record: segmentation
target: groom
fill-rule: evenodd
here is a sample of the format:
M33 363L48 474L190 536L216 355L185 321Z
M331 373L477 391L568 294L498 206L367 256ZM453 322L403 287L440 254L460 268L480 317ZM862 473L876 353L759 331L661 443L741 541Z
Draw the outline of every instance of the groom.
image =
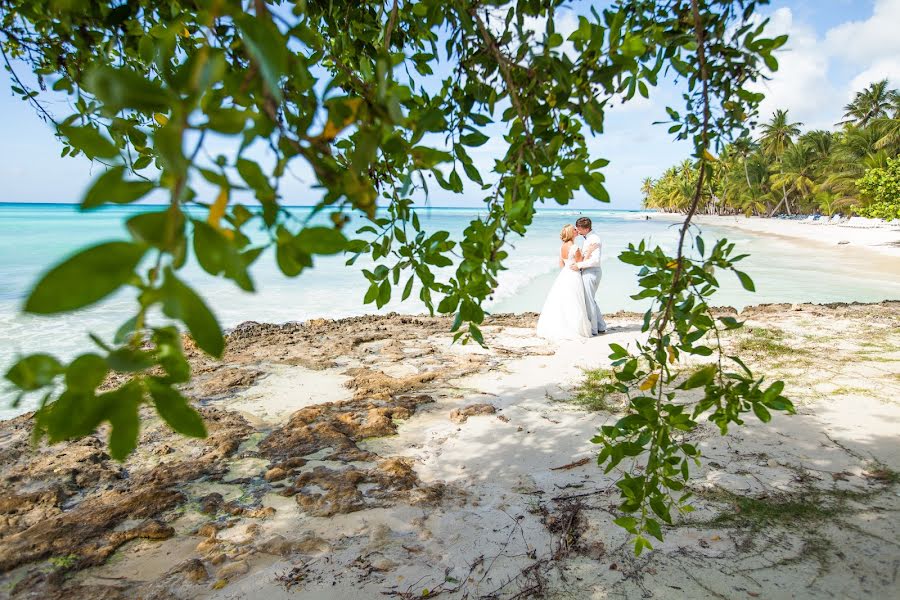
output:
M575 222L575 227L578 234L584 236L585 240L582 254L585 258L581 261L570 266L572 270L581 272L585 292L588 315L591 323L592 335L605 333L607 327L596 300L596 295L602 274L600 266L601 240L592 230L592 221L586 217L581 217Z

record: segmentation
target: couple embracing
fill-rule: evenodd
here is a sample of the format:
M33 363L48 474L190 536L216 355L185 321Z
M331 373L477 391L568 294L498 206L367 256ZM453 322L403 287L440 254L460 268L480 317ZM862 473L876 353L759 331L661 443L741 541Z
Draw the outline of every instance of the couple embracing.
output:
M566 225L559 236L562 241L559 256L559 265L561 269L548 295L538 321L537 334L543 337L553 339L565 339L586 338L606 332L606 325L595 298L602 274L600 264L601 240L592 230L592 224L590 218L582 217L577 220L574 226ZM583 251L575 243L576 234L584 237Z

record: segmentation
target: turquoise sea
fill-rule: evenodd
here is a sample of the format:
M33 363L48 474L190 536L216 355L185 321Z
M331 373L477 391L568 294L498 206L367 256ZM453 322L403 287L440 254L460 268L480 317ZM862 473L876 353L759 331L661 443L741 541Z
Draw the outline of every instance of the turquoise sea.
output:
M125 237L124 220L135 213L158 209L151 206L110 207L81 214L74 205L0 204L0 372L4 372L18 355L37 351L50 352L64 360L91 346L86 332L109 337L134 311L134 290L126 290L92 308L59 317L34 317L20 314L20 307L31 285L45 269L84 245ZM526 238L512 239L507 271L501 274L499 287L486 308L493 312L540 311L545 295L555 276L559 229L580 215L591 216L604 243L602 262L604 273L598 300L604 312L645 307L628 297L637 291L635 269L615 258L630 243L645 238L671 249L678 233L670 221L646 220L633 211L540 210ZM900 298L900 280L890 279L864 255L843 255L839 262L822 250L787 239L760 236L735 230L706 227L703 234L708 243L718 237L727 237L751 255L742 266L756 281L757 294L746 293L731 276L723 278L725 286L714 303L739 307L766 302L874 301ZM252 272L259 291L254 294L244 293L229 281L207 275L190 263L183 273L198 288L226 328L244 321L285 322L321 317L335 318L376 312L374 306L361 303L367 284L359 270L373 266L365 259L348 268L343 257L318 258L316 268L295 279L285 278L278 270L272 254L266 254L257 261ZM479 213L477 209L423 208L419 214L424 227L458 233ZM0 419L34 407L25 405L11 410L12 392L0 383ZM413 298L404 303L393 302L379 312L423 313L425 308ZM297 208L292 210L302 217L309 209Z

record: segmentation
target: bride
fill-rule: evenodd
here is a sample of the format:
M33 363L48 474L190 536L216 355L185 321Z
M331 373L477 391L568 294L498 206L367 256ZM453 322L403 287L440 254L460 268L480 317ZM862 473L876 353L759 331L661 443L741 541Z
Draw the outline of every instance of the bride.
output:
M575 245L576 229L571 225L566 225L562 230L560 236L562 243L559 256L559 265L561 269L548 295L540 315L537 326L537 332L541 337L556 339L590 338L592 333L589 319L581 273L570 269L571 265L583 260L581 250Z

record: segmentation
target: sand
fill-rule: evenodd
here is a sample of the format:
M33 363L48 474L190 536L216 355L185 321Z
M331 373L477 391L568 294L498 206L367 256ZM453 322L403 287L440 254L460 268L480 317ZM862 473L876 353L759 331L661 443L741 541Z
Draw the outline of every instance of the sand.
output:
M640 335L638 314L610 314L607 336L556 345L533 335L534 314L496 318L484 329L491 348L451 345L448 320L391 316L277 326L249 324L232 333L225 361L217 364L192 355L197 380L188 391L220 425L209 442L186 441L151 424L136 455L124 464L127 480L99 449L73 466L70 459L92 447L76 443L31 451L19 441L28 430L28 416L1 424L2 498L6 498L0 559L7 560L0 592L18 598L257 598L276 599L451 598L889 598L896 591L900 549L900 302L867 305L780 305L746 308L747 329L729 340L761 375L783 378L799 412L763 425L754 420L725 438L705 425L695 438L706 458L692 483L698 509L665 530L666 541L635 559L627 535L611 522L617 515L614 479L597 468L591 437L599 426L622 416L615 398L607 410L589 411L570 401L586 370L605 367L610 342L626 345ZM78 509L111 531L135 532L124 542L99 529L18 564L18 539L38 540L36 521L50 521ZM153 483L154 500L137 518L101 518L92 509L117 490L144 491ZM113 543L109 555L82 565L78 556ZM37 501L26 495L53 488L62 499Z
M793 220L789 219L735 216L697 215L692 220L701 225L705 224L726 227L732 227L761 234L801 239L807 244L817 245L832 252L840 251L851 252L860 249L871 251L894 258L900 257L900 221L886 222L882 220L853 218L850 222L838 224L825 223L826 217L822 217L820 221ZM677 221L683 220L683 214L644 213L652 218Z

